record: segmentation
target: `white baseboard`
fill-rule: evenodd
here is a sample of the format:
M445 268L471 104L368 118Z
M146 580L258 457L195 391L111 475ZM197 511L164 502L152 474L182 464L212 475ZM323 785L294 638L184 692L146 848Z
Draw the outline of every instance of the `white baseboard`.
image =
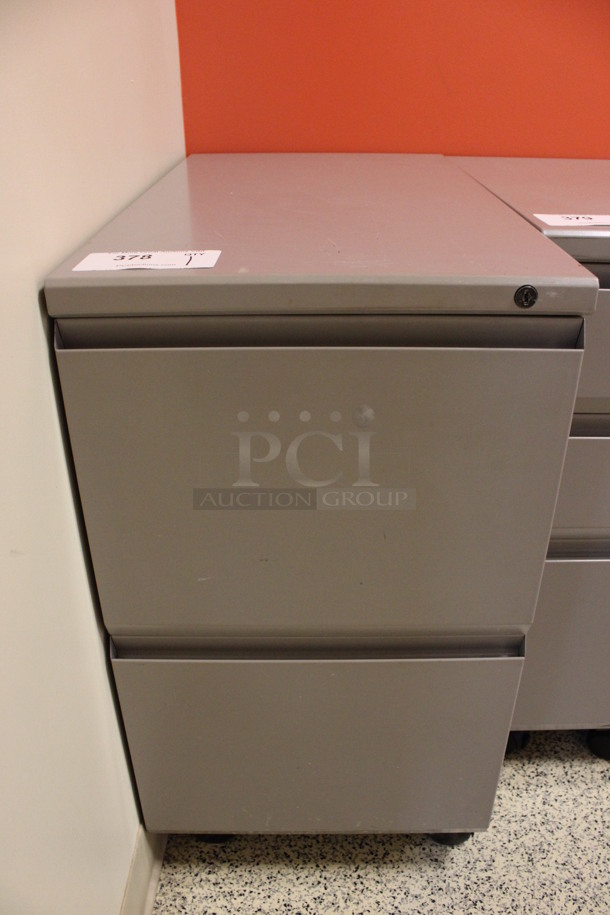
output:
M167 837L162 834L150 834L140 825L137 835L121 909L119 915L150 915L153 908Z

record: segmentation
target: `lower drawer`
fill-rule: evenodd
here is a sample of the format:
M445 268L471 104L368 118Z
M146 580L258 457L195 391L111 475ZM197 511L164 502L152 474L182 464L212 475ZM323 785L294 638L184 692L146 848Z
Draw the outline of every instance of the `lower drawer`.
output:
M610 678L608 665L610 656L610 559L550 560L546 561L534 623L526 639L526 658L512 726L515 730L596 728L610 725Z
M112 662L146 826L150 831L223 833L426 832L481 830L489 824L522 664L522 658L325 660L163 660L118 658Z

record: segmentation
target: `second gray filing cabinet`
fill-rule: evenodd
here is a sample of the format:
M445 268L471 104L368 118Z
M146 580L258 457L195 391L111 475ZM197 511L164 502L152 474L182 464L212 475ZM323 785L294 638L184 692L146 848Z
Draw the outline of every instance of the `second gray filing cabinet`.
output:
M515 730L604 728L610 726L610 677L608 661L610 654L610 161L522 159L476 159L459 159L460 165L599 278L600 288L597 311L585 319L586 351L578 391L567 454L535 622L527 638L526 660L513 722ZM610 752L610 731L605 752Z

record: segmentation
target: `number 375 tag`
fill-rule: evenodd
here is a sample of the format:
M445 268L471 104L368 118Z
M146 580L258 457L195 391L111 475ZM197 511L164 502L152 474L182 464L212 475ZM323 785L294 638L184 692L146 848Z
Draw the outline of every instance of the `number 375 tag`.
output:
M222 251L209 249L194 251L148 251L126 252L99 252L89 254L73 268L73 271L100 271L134 269L197 269L214 267Z

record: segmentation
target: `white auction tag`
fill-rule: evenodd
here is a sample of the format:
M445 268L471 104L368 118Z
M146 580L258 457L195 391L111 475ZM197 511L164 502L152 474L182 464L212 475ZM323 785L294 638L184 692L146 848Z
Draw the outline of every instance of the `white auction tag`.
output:
M536 213L532 214L547 225L554 227L595 226L610 226L610 215L590 214L540 214Z
M221 250L204 250L194 251L149 251L127 252L101 252L89 254L73 268L73 271L100 271L134 269L183 269L206 268L214 267L221 253Z

